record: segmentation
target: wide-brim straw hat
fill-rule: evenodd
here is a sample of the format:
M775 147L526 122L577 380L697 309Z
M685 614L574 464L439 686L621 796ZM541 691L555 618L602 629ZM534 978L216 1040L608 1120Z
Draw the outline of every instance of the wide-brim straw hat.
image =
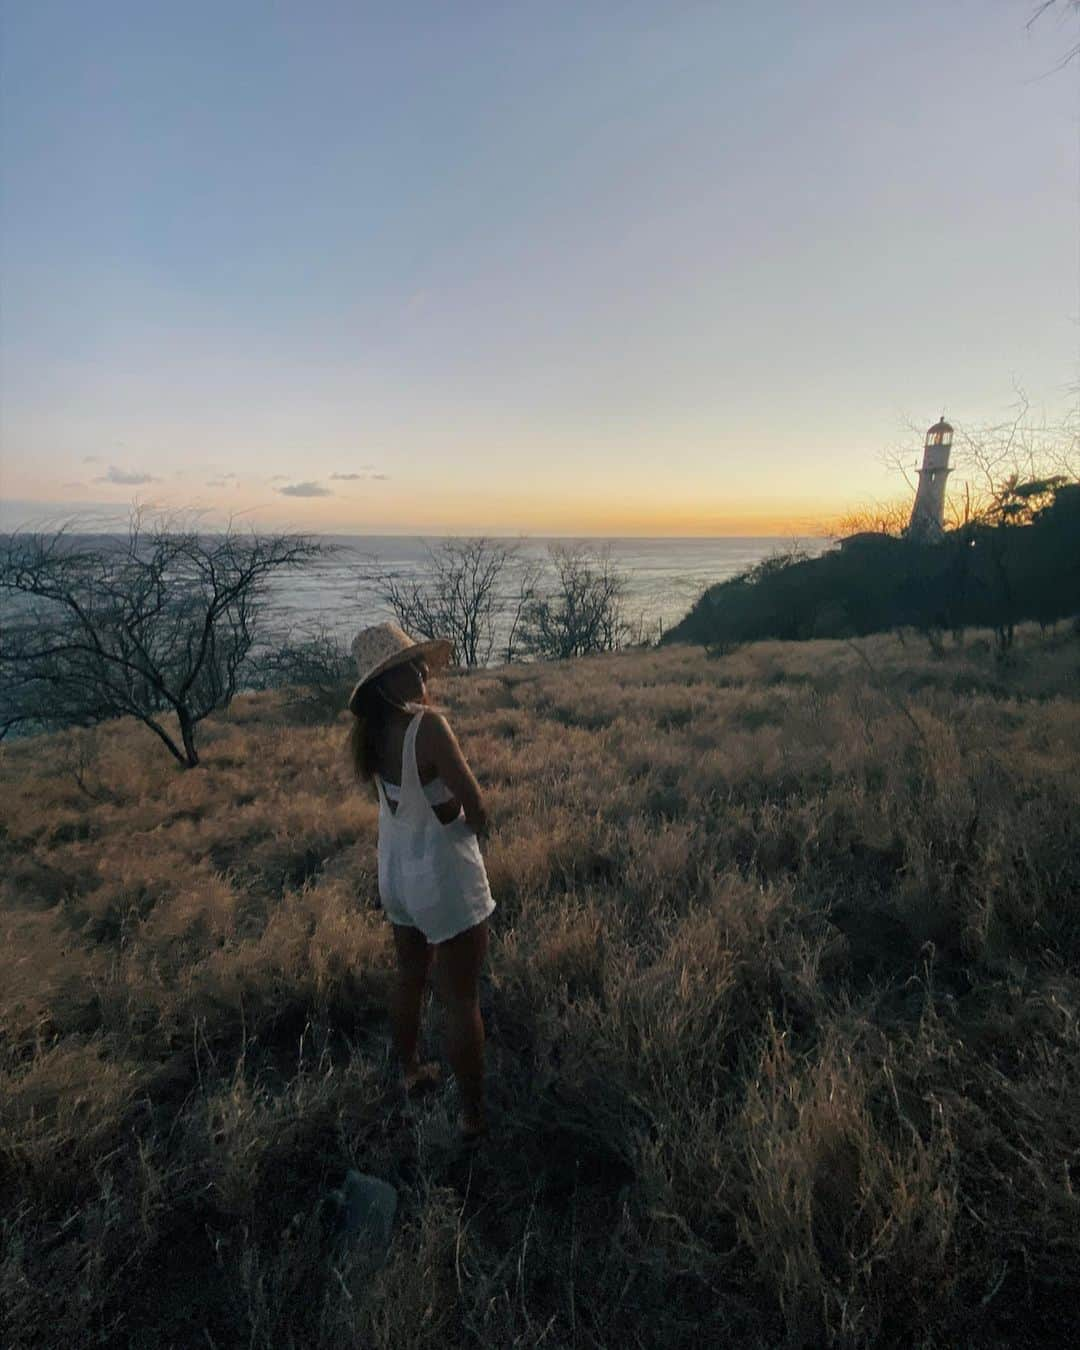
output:
M351 646L359 678L350 695L348 704L350 711L357 713L356 703L360 690L374 679L395 666L423 657L433 670L445 667L452 658L453 644L444 638L418 642L412 638L398 625L391 621L369 627L361 631L354 639Z

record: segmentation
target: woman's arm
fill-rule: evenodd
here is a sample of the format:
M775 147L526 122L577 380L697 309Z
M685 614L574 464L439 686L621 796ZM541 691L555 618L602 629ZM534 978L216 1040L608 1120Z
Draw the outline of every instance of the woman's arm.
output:
M424 732L426 757L433 762L439 775L461 803L467 823L480 835L487 827L487 817L478 783L469 766L453 732L446 720L441 714L429 711L424 716L420 729Z

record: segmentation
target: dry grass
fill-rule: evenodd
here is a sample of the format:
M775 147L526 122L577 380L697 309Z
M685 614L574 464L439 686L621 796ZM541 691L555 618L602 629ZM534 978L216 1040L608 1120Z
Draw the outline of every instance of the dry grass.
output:
M383 1003L392 971L388 936L376 902L375 806L346 782L343 726L297 725L278 695L247 696L207 729L203 767L183 774L136 725L36 740L3 750L0 1150L2 1339L5 1346L413 1346L984 1345L1064 1342L1080 1289L1080 752L1080 643L1028 633L1012 666L999 667L979 641L937 659L885 636L862 644L871 666L845 643L759 644L714 661L689 648L457 676L442 691L490 799L495 828L485 850L499 907L485 1001L495 1133L484 1155L464 1161L453 1148L453 1087L406 1115L396 1097ZM373 1275L325 1234L318 1202L352 1165L397 1185L401 1215L388 1263Z

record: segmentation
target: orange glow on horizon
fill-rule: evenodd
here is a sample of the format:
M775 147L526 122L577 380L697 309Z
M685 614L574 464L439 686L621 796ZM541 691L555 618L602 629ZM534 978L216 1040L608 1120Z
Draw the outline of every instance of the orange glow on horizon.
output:
M784 493L722 491L716 482L656 481L645 484L631 470L613 487L609 476L581 474L574 490L563 489L553 473L533 490L503 483L436 480L411 475L354 483L339 483L325 475L304 485L323 495L290 495L266 478L241 473L221 490L179 476L134 488L80 483L85 495L62 491L26 464L17 483L6 484L10 497L32 506L35 518L108 512L122 520L136 501L147 511L194 511L213 528L231 517L240 525L312 533L392 535L465 535L599 537L813 537L825 535L843 512L844 504L825 497L815 483L803 496L790 481Z
M709 512L700 506L670 507L649 512L637 506L618 508L610 504L526 502L519 501L493 502L472 499L455 502L413 502L393 510L371 511L367 505L358 503L355 512L345 511L341 501L325 500L310 503L278 502L254 507L251 513L257 520L334 533L377 534L471 534L606 537L733 537L811 535L825 534L837 508L817 511L802 505L779 511L725 509Z
M706 491L694 501L665 500L647 503L636 493L619 502L581 497L573 501L549 491L527 495L464 490L418 493L403 485L387 483L368 493L319 497L292 497L276 494L263 483L241 482L238 491L188 494L179 483L140 493L137 500L145 510L204 511L208 520L234 517L238 522L306 532L349 534L468 534L603 537L808 537L825 535L841 513L835 502L789 500L758 503L710 502ZM118 492L84 505L125 516L136 497ZM62 515L71 503L46 492L34 496L35 516Z

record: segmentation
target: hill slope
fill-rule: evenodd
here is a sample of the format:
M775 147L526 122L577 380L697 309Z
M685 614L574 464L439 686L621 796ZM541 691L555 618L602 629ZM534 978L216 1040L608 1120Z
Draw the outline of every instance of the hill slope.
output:
M407 1113L397 1096L383 1007L392 966L387 931L376 906L375 804L348 783L341 749L346 727L293 725L278 695L247 696L206 728L203 768L183 774L136 725L37 740L4 750L0 1130L5 1345L436 1345L657 1346L800 1343L1045 1344L1063 1340L1080 1292L1080 1206L1073 1174L1080 1141L1080 644L1025 636L1014 663L996 667L984 642L935 660L885 637L862 643L759 644L717 661L688 647L452 677L440 689L488 796L495 829L484 848L498 908L485 1002L495 1134L474 1161L456 1153L452 1087ZM389 1263L372 1277L324 1237L318 1200L352 1165L389 1179L402 1193Z

